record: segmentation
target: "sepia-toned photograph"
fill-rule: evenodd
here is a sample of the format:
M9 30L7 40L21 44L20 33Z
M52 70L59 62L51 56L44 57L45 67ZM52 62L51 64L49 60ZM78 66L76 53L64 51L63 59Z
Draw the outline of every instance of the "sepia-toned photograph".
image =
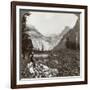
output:
M60 12L51 12L45 11L47 12L42 11L38 11L30 10L20 9L20 36L20 47L21 51L20 53L21 57L20 62L20 78L45 78L56 77L75 76L79 76L80 74L80 13L76 13Z
M14 0L11 4L11 60L11 87L14 88L21 88L36 87L53 86L70 85L83 84L87 84L87 6L75 5L57 4L41 3L21 2L14 2Z

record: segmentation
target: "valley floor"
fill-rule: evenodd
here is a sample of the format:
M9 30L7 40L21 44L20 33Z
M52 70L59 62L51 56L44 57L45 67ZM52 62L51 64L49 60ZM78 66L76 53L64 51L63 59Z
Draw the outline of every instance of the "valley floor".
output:
M23 78L41 78L45 77L44 78L54 77L58 77L73 76L79 76L80 74L80 52L79 50L63 49L59 51L54 51L47 53L49 52L42 54L35 54L34 52L34 58L33 58L35 62L35 65L32 64L34 63L28 62L26 66L25 63L26 60L23 60L23 58L21 58L20 69L20 77Z

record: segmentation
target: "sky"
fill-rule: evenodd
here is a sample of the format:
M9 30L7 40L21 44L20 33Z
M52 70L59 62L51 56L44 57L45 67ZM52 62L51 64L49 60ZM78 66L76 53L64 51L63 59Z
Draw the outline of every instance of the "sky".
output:
M29 16L27 16L27 22L26 22L28 27L30 27L30 25L36 26L34 27L42 34L46 36L53 34L59 34L63 31L66 26L70 27L68 28L73 28L77 20L77 16L75 14L65 13L56 13L42 12L29 12L32 14Z

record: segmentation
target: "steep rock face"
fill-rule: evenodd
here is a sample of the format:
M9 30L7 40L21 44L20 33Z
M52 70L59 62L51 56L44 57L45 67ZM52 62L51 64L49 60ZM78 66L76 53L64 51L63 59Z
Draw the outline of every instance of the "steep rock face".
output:
M80 30L79 23L80 25L79 20L77 20L76 24L73 29L73 30L68 33L67 41L66 42L66 47L68 48L75 49L79 49L80 47Z
M73 28L68 31L66 31L68 32L64 34L63 37L59 43L53 50L58 50L67 48L74 49L79 49L80 47L80 34L79 36L80 32L80 30L79 23L80 25L79 20L77 20L76 25L73 27L75 28Z

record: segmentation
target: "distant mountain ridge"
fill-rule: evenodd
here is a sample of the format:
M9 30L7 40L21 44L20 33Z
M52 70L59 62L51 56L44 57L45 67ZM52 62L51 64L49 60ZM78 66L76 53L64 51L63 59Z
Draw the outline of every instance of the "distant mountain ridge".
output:
M32 40L33 46L35 50L51 50L55 47L57 46L55 45L58 45L65 34L69 31L69 27L65 27L65 28L61 34L56 35L56 34L49 36L45 36L40 33L35 27L31 25L31 26L27 28L26 33L29 35L31 40Z

